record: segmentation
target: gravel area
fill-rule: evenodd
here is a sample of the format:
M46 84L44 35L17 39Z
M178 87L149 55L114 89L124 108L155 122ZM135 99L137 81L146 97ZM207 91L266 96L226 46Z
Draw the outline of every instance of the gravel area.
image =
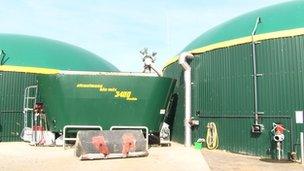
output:
M10 171L35 170L39 171L56 170L62 170L67 171L71 170L75 171L80 170L91 171L91 170L114 171L118 170L131 171L181 171L196 171L209 170L208 166L200 152L191 148L186 148L179 144L173 143L171 147L151 147L149 150L149 156L137 158L113 159L86 161L81 161L74 156L74 149L69 149L65 150L61 147L34 147L22 142L5 143L1 142L0 145L0 170Z

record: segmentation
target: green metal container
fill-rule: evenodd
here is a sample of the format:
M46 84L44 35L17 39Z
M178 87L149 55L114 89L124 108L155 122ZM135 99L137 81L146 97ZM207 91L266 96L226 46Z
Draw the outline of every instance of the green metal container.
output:
M293 1L258 10L233 19L205 33L188 45L183 51L191 52L195 57L190 63L192 70L192 116L200 121L200 125L193 128L192 140L206 136L206 126L208 122L215 122L217 126L220 140L219 148L238 153L255 155L267 157L276 157L276 148L271 131L273 128L271 123L282 123L289 132L285 131L285 139L283 143L284 158L288 158L290 152L300 152L299 139L299 134L303 129L304 123L295 123L295 111L304 111L304 77L303 73L304 67L304 24L303 20L304 14L304 1ZM184 94L183 71L175 58L168 63L164 70L165 76L177 79L174 93L177 97L175 109L171 109L175 118L173 124L173 140L183 143L184 137ZM251 133L251 127L254 122L254 108L253 55L252 43L253 39L255 42L257 74L261 74L257 79L257 89L258 111L263 113L260 117L260 123L264 125L263 133ZM251 36L257 17L261 17L261 22L257 27L256 35Z
M175 81L169 78L149 76L142 74L130 74L108 73L93 75L66 75L62 74L56 75L42 75L38 77L39 92L42 101L45 105L45 111L47 115L50 129L55 132L61 132L65 125L100 125L104 129L108 129L112 126L146 126L152 132L159 131L161 121L162 123L164 114L161 110L166 110L172 92L175 85Z

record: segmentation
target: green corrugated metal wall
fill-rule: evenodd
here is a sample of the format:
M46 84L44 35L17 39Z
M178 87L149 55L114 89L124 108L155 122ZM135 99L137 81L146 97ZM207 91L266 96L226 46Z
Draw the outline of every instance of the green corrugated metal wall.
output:
M19 135L23 126L23 99L24 89L28 86L36 84L36 79L35 75L31 74L20 73L10 72L0 72L0 141L20 141Z
M191 63L193 84L192 87L192 115L200 120L200 127L193 129L193 141L200 137L205 137L206 133L206 126L208 122L215 122L218 127L220 142L219 148L234 152L248 154L263 156L273 156L275 148L271 139L272 137L270 132L273 122L282 122L290 132L286 132L284 144L285 158L294 146L299 153L299 133L303 128L303 124L295 124L294 114L295 110L304 110L304 99L303 95L304 83L304 36L298 36L294 37L262 41L256 46L257 58L257 72L264 75L258 78L258 89L259 111L264 113L261 120L265 128L264 132L260 135L255 135L251 134L251 126L254 122L253 107L254 102L253 93L253 78L252 53L251 44L246 44L214 50L196 56ZM178 99L178 105L176 110L172 136L173 140L183 142L184 99L181 95ZM165 69L165 76L173 77L179 80L175 89L175 93L182 95L183 91L181 68L176 62Z

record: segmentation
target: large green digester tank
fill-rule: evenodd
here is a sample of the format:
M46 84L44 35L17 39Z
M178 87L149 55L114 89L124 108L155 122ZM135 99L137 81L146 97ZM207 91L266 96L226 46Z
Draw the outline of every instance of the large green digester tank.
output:
M61 132L65 125L100 125L104 129L110 129L111 126L147 126L150 132L158 132L160 129L160 125L163 120L164 115L175 84L175 80L168 78L151 76L151 74L133 73L96 73L94 74L68 74L46 75L42 75L38 77L38 86L41 99L45 106L45 111L48 118L50 129L55 132Z
M277 152L273 136L273 123L282 123L288 131L284 131L285 139L283 143L283 157L287 158L293 152L299 153L300 132L304 130L304 124L295 118L295 113L303 113L304 107L304 61L304 1L291 1L251 12L233 19L218 26L201 35L186 47L183 52L193 53L194 57L190 62L192 70L192 117L200 121L198 127L193 127L192 136L193 141L206 136L206 126L208 122L213 122L217 125L219 136L219 148L234 152L269 157L275 157ZM183 69L179 64L176 57L169 61L164 69L165 76L177 79L177 83L174 92L177 97L176 108L172 111L175 116L172 135L174 141L184 142L184 92ZM262 126L260 132L252 129L254 124Z

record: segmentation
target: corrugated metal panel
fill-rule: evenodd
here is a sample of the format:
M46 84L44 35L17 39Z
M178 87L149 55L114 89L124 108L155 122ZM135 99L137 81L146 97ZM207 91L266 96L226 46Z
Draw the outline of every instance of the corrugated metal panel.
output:
M287 38L283 39L266 41L262 44L258 46L258 61L257 65L259 66L258 71L264 75L259 78L259 82L260 92L259 91L260 106L261 110L268 114L272 115L285 114L289 114L293 113L295 109L304 109L303 90L304 87L303 82L304 52L304 41L303 37L296 37L292 38Z
M194 141L200 137L205 136L207 122L215 122L218 127L220 138L220 144L219 148L240 153L264 156L273 156L275 147L271 139L272 138L271 131L273 122L282 122L291 133L286 132L286 139L284 142L285 157L295 146L297 153L300 147L296 145L299 141L299 131L303 129L303 124L295 124L294 113L297 110L304 110L304 77L303 73L304 63L304 36L295 36L297 37L283 38L263 41L256 46L257 56L257 72L264 75L258 78L258 97L259 111L264 112L261 121L265 128L264 132L259 135L251 134L250 129L254 121L253 114L253 80L252 53L251 44L247 44L220 49L197 55L191 63L193 74L192 72L193 84L192 89L193 97L192 112L194 117L200 118L200 127L194 130L193 135ZM175 122L180 124L173 126L173 140L175 139L182 143L183 132L181 131L183 124L183 98L179 98L176 114ZM180 66L176 63L166 68L165 75L178 79L181 77ZM182 87L177 87L175 92L183 92ZM194 115L198 112L198 116Z
M18 141L20 140L19 135L21 130L23 126L23 122L22 113L7 113L1 112L0 117L0 140L5 142L6 141Z
M205 115L236 115L253 113L253 93L252 82L251 47L250 45L242 45L213 51L197 56L192 63L193 69L193 94L196 95L192 98L194 102L193 107L193 111L199 111Z
M294 117L295 110L304 110L304 77L303 73L304 65L304 36L295 36L297 37L277 39L262 42L257 49L258 61L258 71L264 75L259 78L259 91L260 111L263 111L267 115L285 115L290 116L292 123L292 127L291 129L293 138L292 143L294 143L295 150L299 153L300 151L299 144L299 133L304 130L303 124L295 124Z
M19 134L23 126L23 117L22 113L23 103L23 96L25 87L31 85L35 85L36 81L35 75L22 73L6 72L0 72L0 137L1 141L16 141L20 140Z

